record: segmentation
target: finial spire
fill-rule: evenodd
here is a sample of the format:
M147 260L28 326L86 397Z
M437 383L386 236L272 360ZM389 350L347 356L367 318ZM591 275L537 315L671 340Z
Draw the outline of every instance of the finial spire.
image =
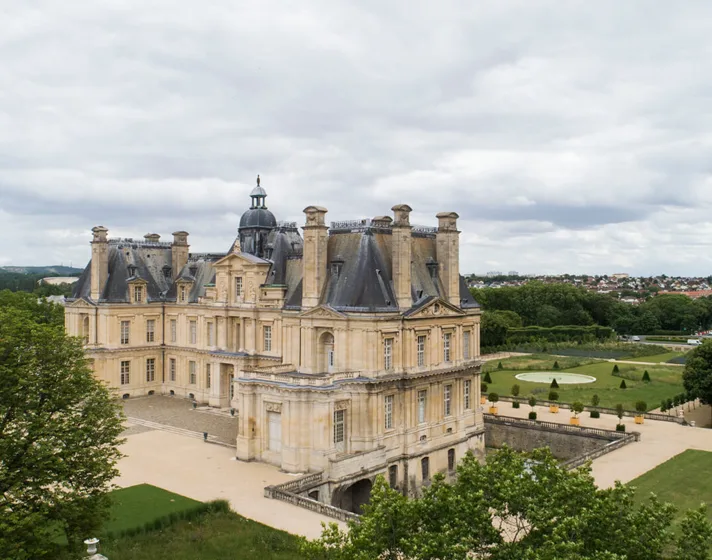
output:
M256 181L257 182L257 186L260 186L260 177L258 173Z

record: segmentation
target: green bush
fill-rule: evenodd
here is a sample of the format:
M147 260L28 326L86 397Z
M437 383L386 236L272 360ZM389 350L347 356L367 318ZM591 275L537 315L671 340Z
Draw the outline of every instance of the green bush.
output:
M503 368L502 362L500 361L499 360L497 367L498 370L502 370Z
M487 383L483 382L481 384L481 394L482 396L486 395L488 391L488 387Z
M623 432L625 432L625 425L623 424L617 424L616 427L616 431Z
M574 412L575 416L579 416L577 415L584 411L584 405L583 403L579 401L574 401L571 406L571 410Z
M668 401L664 399L661 401L660 410L662 412L666 412L668 409L667 402Z
M537 414L535 411L531 411L530 413L529 411L528 418L531 420L536 420L537 418Z
M560 369L560 367L558 361L555 361L553 365L553 369L556 370Z
M488 395L488 400L492 403L494 404L498 402L499 400L499 396L497 393L493 392Z
M551 401L555 402L559 400L559 396L558 392L551 390L548 395L548 400Z
M537 403L537 399L533 396L530 396L528 400L528 403L531 408L532 406L532 410L536 405Z
M484 383L490 384L493 382L489 372L486 372L484 377L483 380Z
M674 403L673 399L669 398L668 398L666 402L667 404L667 408L668 410L673 408L674 404Z
M597 407L599 406L600 402L600 397L596 394L594 394L591 399L591 402L592 406Z
M514 384L511 389L511 394L513 397L517 397L520 393L520 385L518 384Z
M625 382L625 379L623 379L619 387L621 389L627 389L627 386Z
M564 342L568 341L577 342L586 342L596 340L608 340L613 338L614 332L612 328L595 325L585 326L562 326L548 327L532 326L517 328L509 328L507 331L507 342L510 344L520 344L544 340L548 342Z
M617 364L614 364L612 371L613 376L614 375L619 373L619 368Z
M621 419L622 419L624 415L624 411L625 411L623 404L620 403L615 405L616 414L620 420Z
M558 389L559 387L557 380L554 378L551 383L550 386L551 389Z
M595 410L590 412L590 417L593 418L600 418L600 412Z
M651 380L649 374L647 370L645 370L642 377L642 381L645 382L650 382Z
M675 395L675 396L673 399L673 405L676 407L680 405L681 404L680 395Z
M512 407L516 409L520 408L520 403L517 401L513 401L512 403Z
M647 403L643 401L638 401L635 403L635 407L636 411L642 414L646 412L647 410Z

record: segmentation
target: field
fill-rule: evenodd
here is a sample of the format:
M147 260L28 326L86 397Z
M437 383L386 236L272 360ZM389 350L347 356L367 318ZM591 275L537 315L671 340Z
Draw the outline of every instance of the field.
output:
M620 402L628 410L635 410L635 403L641 400L646 402L648 410L658 408L662 399L671 398L684 391L682 384L682 366L619 364L619 375L612 375L614 363L580 358L564 358L544 355L524 356L502 360L502 370L497 369L498 362L489 362L484 371L489 371L492 381L488 386L488 393L493 392L503 395L510 395L512 384L520 384L520 397L527 397L532 394L537 398L543 400L547 398L549 388L547 384L520 381L515 378L516 374L528 371L554 371L553 364L557 361L562 371L593 376L597 379L594 383L587 384L567 385L561 384L558 390L560 401L568 403L580 401L587 405L591 404L591 397L596 393L600 399L600 406L612 408ZM652 381L646 383L641 380L646 369ZM626 389L619 389L622 379L627 385Z
M712 479L709 475L712 470L712 452L696 450L687 450L628 483L637 488L636 499L641 502L646 499L652 491L662 500L673 503L678 509L677 518L681 518L686 510L698 508L701 502L712 504ZM708 517L712 522L712 509L708 509Z

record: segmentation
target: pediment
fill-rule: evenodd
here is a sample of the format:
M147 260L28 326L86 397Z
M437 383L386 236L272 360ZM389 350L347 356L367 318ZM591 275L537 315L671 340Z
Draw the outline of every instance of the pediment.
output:
M301 317L321 317L338 319L342 319L346 318L346 315L338 311L327 305L321 305L304 312L299 315Z
M147 285L148 283L145 279L138 277L132 277L127 280L127 284L131 285L140 284Z
M233 265L238 263L243 265L270 266L270 262L250 254L242 252L232 252L213 263L213 267L221 267Z
M80 298L76 300L65 304L65 307L78 308L94 308L97 306L83 298Z
M435 298L421 307L406 313L406 319L413 319L446 317L461 316L465 315L465 312L455 306L444 300L439 298Z

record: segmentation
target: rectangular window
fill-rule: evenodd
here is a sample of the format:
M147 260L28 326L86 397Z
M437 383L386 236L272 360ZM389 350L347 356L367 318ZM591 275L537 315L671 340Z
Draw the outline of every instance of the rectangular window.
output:
M393 428L393 411L394 395L387 395L384 402L385 424L385 429L388 430Z
M452 385L444 385L444 416L450 416L452 410L451 406L452 402L451 403L452 393Z
M155 319L148 319L146 322L146 341L150 343L150 342L154 342L155 338Z
M422 390L418 392L418 398L417 403L418 407L417 414L418 423L421 424L426 421L427 390Z
M210 388L211 386L211 364L206 364L206 388Z
M186 300L187 291L185 285L180 285L179 288L179 301L181 302L185 302Z
M173 343L177 342L177 320L173 319L170 321L171 337L171 342L174 342Z
M263 333L264 351L269 353L272 349L272 327L267 325L263 326Z
M429 459L428 457L424 457L421 461L421 466L422 480L425 481L429 480Z
M452 472L453 471L455 470L455 449L449 449L448 452L448 470Z
M120 327L121 343L123 345L128 345L130 338L130 321L123 321L122 319Z
M463 334L463 359L468 360L466 359L470 359L470 332L466 330Z
M197 323L195 320L191 320L189 324L190 332L189 330L190 342L192 344L196 344L197 342Z
M338 410L334 412L334 442L337 446L344 443L345 439L345 410Z
M391 487L391 488L395 488L397 484L397 473L398 469L397 465L391 465L389 468L389 483Z
M211 347L215 345L215 324L212 322L208 322L207 327L207 332L208 346L212 346Z
M148 358L146 361L146 381L151 382L155 381L155 358Z
M443 362L451 362L451 340L452 336L451 333L445 333L443 337Z
M121 361L120 366L120 385L128 385L130 382L130 361Z
M464 389L463 393L464 401L464 409L467 410L471 409L471 380L464 380Z
M393 353L393 338L385 338L384 341L384 370L389 371L393 369L392 355Z
M419 335L417 338L417 366L422 368L425 364L425 355L426 335Z
M176 380L176 359L174 358L170 358L169 363L169 375L170 381L175 382Z
M197 384L196 383L196 362L194 361L189 361L189 383L193 385Z
M143 299L143 287L141 286L134 286L134 299L135 303L141 303Z
M238 299L242 297L243 293L243 281L242 277L236 277L235 282L235 298Z

